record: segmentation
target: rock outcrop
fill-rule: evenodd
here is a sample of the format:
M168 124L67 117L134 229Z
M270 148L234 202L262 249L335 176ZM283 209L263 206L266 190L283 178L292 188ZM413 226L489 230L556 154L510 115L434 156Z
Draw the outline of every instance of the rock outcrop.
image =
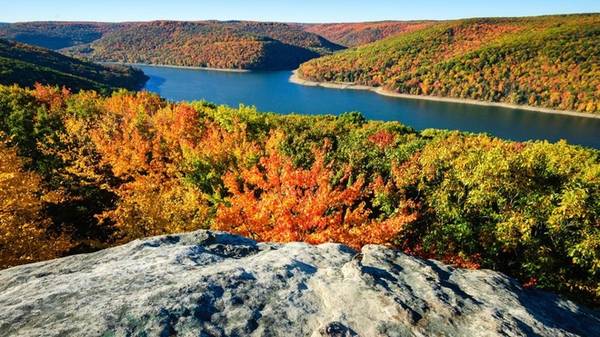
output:
M197 337L220 336L555 336L600 336L600 314L548 293L522 289L517 282L497 272L455 269L435 261L420 260L380 246L367 246L358 254L345 246L334 244L314 246L300 243L284 244L265 244L223 233L200 231L176 236L165 236L135 241L123 246L98 252L12 268L0 272L0 336L192 336Z

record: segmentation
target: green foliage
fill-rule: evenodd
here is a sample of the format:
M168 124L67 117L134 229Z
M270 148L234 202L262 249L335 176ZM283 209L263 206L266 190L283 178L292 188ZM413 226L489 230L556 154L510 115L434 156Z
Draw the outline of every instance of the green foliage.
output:
M115 92L109 97L86 91L75 94L50 87L38 86L34 89L0 86L0 132L6 133L6 148L24 158L25 166L5 164L11 170L38 177L28 197L51 234L35 233L43 238L70 232L69 245L75 244L74 252L86 251L141 237L210 227L227 228L252 235L283 240L306 239L312 242L340 241L357 246L368 243L384 243L424 257L440 259L463 266L480 266L502 271L527 283L571 294L583 294L598 304L600 293L600 157L598 151L559 142L511 142L483 135L436 130L415 131L396 122L367 121L356 111L338 117L264 114L249 106L234 108L202 102L170 103L151 93ZM42 203L35 198L42 191L61 196ZM42 255L29 257L27 261L46 258ZM9 220L19 227L16 216Z
M0 37L18 41L22 43L39 46L45 48L56 50L82 44L89 43L99 38L106 33L122 26L122 24L104 23L48 22L24 22L20 23L5 24L0 26Z
M415 188L423 205L422 218L410 226L404 234L411 237L407 247L413 248L417 245L436 256L456 256L477 257L477 262L486 267L507 272L524 280L534 280L539 286L577 292L598 293L598 253L598 230L600 215L598 200L600 188L600 160L597 152L568 145L564 142L553 144L538 142L526 144L507 142L483 136L466 136L456 132L437 137L423 148L409 165L404 175L411 178L404 181L400 188Z
M341 114L338 119L341 123L348 124L353 124L358 126L362 125L366 122L366 118L359 112L346 112Z
M104 66L75 59L44 49L0 39L0 83L5 85L14 84L31 87L36 83L65 86L74 90L86 89L107 92L120 87L135 90L142 88L148 78L139 70L122 66Z
M510 19L475 19L436 23L425 28L307 62L300 67L300 76L316 81L353 83L384 88L391 91L407 94L436 96L527 105L592 113L600 113L600 14Z

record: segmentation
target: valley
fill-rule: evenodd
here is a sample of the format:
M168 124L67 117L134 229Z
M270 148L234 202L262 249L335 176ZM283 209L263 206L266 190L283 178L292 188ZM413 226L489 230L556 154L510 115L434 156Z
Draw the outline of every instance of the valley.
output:
M446 98L534 107L538 110L593 113L600 111L599 68L600 14L583 15L438 21L394 21L328 24L307 24L240 21L164 21L121 23L94 23L36 22L11 24L0 27L0 36L57 50L69 56L99 62L161 65L240 70L298 70L297 77L306 81L351 84L376 88L389 93Z
M58 22L14 24L7 28L0 28L0 37L12 38L25 43L29 43L60 50L65 54L94 61L109 62L157 64L230 69L269 70L294 69L305 61L340 50L344 48L317 35L303 30L296 26L281 23L230 21L225 22L213 21L189 22L165 21L114 24L102 23L62 23Z
M350 90L347 85L339 86L323 83L297 84L290 71L256 72L227 72L195 69L147 66L138 66L150 78L144 89L175 101L187 101L200 99L236 107L241 104L255 106L260 110L284 114L304 114L308 115L325 114L339 115L349 111L360 111L368 120L397 121L419 130L431 128L455 130L478 133L482 132L499 137L516 141L539 140L557 141L564 139L571 143L600 149L600 138L596 135L600 125L600 119L593 114L579 113L569 114L563 111L542 112L543 108L503 105L477 101L465 103L461 100L433 97L432 101L422 96L404 96L394 93L382 92L368 88L364 90Z
M171 337L308 336L312 337L429 336L600 336L600 6L578 0L537 4L507 0L501 3L371 1L281 2L113 1L72 3L58 0L38 3L13 2L3 5L0 26L0 337Z

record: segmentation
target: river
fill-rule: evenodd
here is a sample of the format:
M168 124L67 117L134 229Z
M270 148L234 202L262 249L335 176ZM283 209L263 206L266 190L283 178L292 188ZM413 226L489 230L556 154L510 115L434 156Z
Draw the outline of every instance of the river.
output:
M279 113L322 114L338 114L348 111L360 111L368 119L388 121L398 121L419 130L430 128L460 130L472 132L482 132L503 138L520 141L533 139L555 141L565 138L569 143L600 148L600 119L554 114L500 107L389 97L379 95L373 92L302 86L289 82L291 71L259 72L229 72L194 69L147 66L139 66L150 78L145 89L157 93L166 98L175 101L204 99L211 102L236 106L240 104L253 105L259 110Z

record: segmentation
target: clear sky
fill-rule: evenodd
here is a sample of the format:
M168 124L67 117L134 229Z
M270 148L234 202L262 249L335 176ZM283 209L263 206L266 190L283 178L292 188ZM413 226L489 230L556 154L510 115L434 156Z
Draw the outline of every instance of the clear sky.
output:
M600 0L453 0L445 1L439 0L295 0L132 0L0 0L0 22L41 21L141 21L160 19L185 20L203 20L207 19L228 20L244 20L298 22L350 22L383 20L446 19L495 16L525 16L564 13L600 12Z

